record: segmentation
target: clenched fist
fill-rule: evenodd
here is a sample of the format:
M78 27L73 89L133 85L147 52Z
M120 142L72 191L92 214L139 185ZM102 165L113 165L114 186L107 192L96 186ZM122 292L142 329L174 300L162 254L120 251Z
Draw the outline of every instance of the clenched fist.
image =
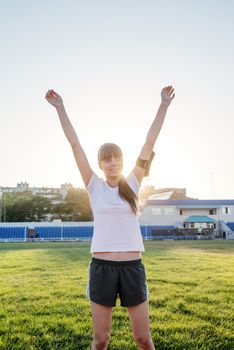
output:
M62 106L63 106L63 101L60 95L58 94L53 90L48 90L48 92L47 92L45 97L48 102L55 107L58 108Z

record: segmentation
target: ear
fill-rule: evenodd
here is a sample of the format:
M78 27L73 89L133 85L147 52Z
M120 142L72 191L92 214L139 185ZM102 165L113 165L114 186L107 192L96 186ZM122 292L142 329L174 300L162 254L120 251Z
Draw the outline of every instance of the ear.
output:
M98 162L99 168L102 169L102 167L101 162Z

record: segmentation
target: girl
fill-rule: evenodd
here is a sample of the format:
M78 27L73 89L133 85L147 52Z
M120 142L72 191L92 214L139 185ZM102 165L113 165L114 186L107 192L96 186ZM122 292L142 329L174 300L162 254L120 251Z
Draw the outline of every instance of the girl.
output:
M146 139L135 166L130 175L126 178L121 174L123 166L123 157L121 149L113 143L106 143L101 146L98 152L98 163L105 176L105 181L92 170L76 133L66 113L62 98L53 90L48 90L45 97L48 102L56 108L64 132L70 144L81 175L89 195L90 203L94 217L94 231L91 246L92 259L89 264L89 280L86 292L90 302L93 325L93 335L92 350L107 350L111 332L112 310L116 304L117 294L119 294L121 306L127 307L134 338L139 349L151 350L155 349L150 333L148 293L145 269L141 259L141 251L145 251L138 220L139 213L138 206L138 198L139 190L143 177L148 174L150 164L154 155L153 148L162 127L168 106L175 95L172 85L162 88L161 95L161 102L156 116L149 130Z

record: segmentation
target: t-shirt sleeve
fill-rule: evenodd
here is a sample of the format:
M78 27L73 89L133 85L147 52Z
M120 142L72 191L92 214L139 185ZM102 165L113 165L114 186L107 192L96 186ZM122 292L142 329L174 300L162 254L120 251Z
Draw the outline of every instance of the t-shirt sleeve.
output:
M91 176L90 180L86 187L87 191L91 193L92 192L93 192L96 187L101 183L101 179L99 178L95 172L93 172Z
M138 181L136 176L133 171L132 173L131 171L131 173L126 179L127 182L130 187L134 192L137 196L138 195L140 187L141 187L141 185Z

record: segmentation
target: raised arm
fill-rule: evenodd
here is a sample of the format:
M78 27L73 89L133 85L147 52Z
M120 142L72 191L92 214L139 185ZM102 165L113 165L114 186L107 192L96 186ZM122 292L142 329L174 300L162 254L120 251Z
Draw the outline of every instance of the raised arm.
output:
M142 148L140 153L139 158L145 160L150 160L151 155L155 144L163 124L166 115L167 109L168 107L175 95L174 92L174 88L171 86L167 86L162 89L161 94L161 103L155 118L151 126L147 135L145 143ZM133 172L137 178L140 184L145 174L145 170L141 167L136 165L133 170Z
M84 183L86 187L87 186L92 175L93 171L90 166L85 153L80 143L77 135L67 115L61 96L53 90L48 90L45 97L48 102L56 108L63 130L72 148L73 153L78 167Z

